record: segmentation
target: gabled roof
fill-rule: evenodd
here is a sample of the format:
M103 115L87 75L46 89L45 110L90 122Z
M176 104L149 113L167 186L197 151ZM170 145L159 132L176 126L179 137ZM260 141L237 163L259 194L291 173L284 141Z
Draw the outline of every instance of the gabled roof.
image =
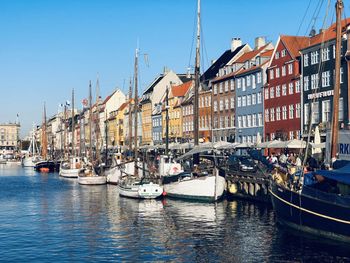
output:
M177 86L173 86L171 89L171 96L174 97L181 97L185 96L191 86L192 86L193 82L192 80L190 81L188 81L182 84Z
M257 55L269 45L270 44L267 44L263 46L256 50L251 50L253 51L247 52L245 53L236 60L236 63L244 63L244 62L253 58Z
M118 109L118 111L122 111L123 110L128 106L129 102L125 102L122 104L121 105Z
M299 55L299 50L303 49L304 47L308 46L309 42L309 37L297 36L293 36L281 35L280 38L280 40L284 45L288 51L290 55L294 58L298 57ZM276 47L277 49L277 44Z
M246 73L252 71L262 68L262 66L263 66L268 63L269 63L269 60L268 60L263 63L257 66L255 66L255 65L247 69L243 68L242 68L235 74L238 76Z
M160 75L156 77L150 85L150 86L142 93L145 94L152 92L155 86L164 78L164 74L160 74Z
M200 78L202 82L210 80L216 77L216 74L219 72L220 68L224 67L246 44L245 44L238 47L233 51L231 51L231 49L226 50L207 70L202 74L201 78Z

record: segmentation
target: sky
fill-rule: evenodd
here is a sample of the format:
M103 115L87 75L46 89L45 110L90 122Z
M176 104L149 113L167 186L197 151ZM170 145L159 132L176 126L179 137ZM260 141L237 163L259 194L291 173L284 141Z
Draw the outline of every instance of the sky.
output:
M40 124L42 120L44 102L46 103L47 115L51 116L60 111L59 104L71 99L71 94L73 87L76 95L76 107L81 108L81 100L88 97L88 84L91 79L94 89L98 74L100 85L100 94L104 98L118 88L127 93L129 80L132 76L135 50L138 44L140 51L139 80L141 93L166 67L178 73L185 73L188 67L193 67L194 63L196 10L197 0L29 0L0 0L0 123L15 122L17 113L21 124L21 136L27 135L33 124ZM249 43L253 48L255 36L263 36L274 44L280 34L291 35L308 35L313 24L318 32L322 25L329 0L201 0L202 39L201 44L201 72L208 68L212 60L216 59L229 48L232 37L240 37L244 43ZM327 26L334 20L334 0L330 0L330 7L327 18ZM345 15L350 14L350 0L345 0ZM147 53L148 63L144 58Z

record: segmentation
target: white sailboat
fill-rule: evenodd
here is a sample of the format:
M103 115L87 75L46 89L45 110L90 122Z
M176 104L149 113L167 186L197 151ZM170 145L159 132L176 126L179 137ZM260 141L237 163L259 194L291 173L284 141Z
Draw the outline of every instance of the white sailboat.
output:
M81 169L78 175L78 183L82 185L102 185L107 183L106 175L102 174L97 174L92 163L92 102L91 87L91 83L90 81L89 90L89 101L90 105L89 112L89 142L90 146L89 153L89 162L85 167ZM100 151L99 150L97 146L96 152Z
M34 126L33 129L30 144L28 148L28 151L24 158L22 159L22 163L23 167L33 167L35 166L37 162L41 161L41 158L39 154L39 150L35 139Z
M133 177L129 173L123 178L119 180L118 188L120 196L142 199L154 199L161 196L163 192L163 187L158 184L154 183L149 180L145 178L140 179L139 175L138 154L138 150L137 146L138 142L138 135L137 131L138 123L137 117L138 111L138 65L138 49L136 49L135 56L135 77L134 81L135 85L134 114L134 153L133 172ZM129 112L131 112L131 107L129 107ZM125 170L121 172L125 174ZM128 165L131 169L133 168ZM128 115L131 116L131 114Z
M78 176L82 169L84 165L84 164L80 157L77 157L75 153L75 142L74 138L75 132L74 109L74 90L72 90L72 117L71 115L72 121L72 155L67 158L69 159L62 162L61 161L59 175L66 178L78 178Z
M186 199L206 201L216 201L221 198L224 192L226 184L225 178L219 175L218 168L214 167L213 173L203 175L195 173L179 173L175 175L162 174L160 175L164 176L163 181L164 192L167 196ZM198 128L198 110L199 90L200 82L199 78L200 70L200 0L197 1L197 23L196 52L194 96L194 137L195 147L198 146L199 139ZM194 153L193 156L194 160L199 158L199 153Z

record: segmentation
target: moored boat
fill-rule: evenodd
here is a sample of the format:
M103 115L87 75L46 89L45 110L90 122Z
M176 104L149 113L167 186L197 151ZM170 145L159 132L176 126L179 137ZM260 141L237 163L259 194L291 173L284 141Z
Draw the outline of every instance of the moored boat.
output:
M83 163L81 159L77 157L72 157L68 160L70 161L64 161L61 163L60 168L59 175L66 178L78 178L78 176L80 172L83 168Z
M121 196L140 199L154 199L160 197L163 193L163 187L158 184L154 183L151 182L146 179L141 179L141 180L134 177L129 177L124 180L121 180L119 184L118 185L119 195Z

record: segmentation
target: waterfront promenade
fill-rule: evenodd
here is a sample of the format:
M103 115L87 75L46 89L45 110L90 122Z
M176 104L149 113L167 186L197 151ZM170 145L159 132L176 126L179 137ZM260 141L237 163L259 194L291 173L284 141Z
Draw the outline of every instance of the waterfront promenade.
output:
M117 187L112 185L91 187L85 187L78 184L77 180L69 180L61 178L56 174L40 174L16 165L0 165L0 262L147 262L152 261L165 262L350 262L350 252L348 245L304 236L282 228L276 224L273 210L264 204L234 200L225 200L214 204L185 202L171 199L141 201L119 197Z

